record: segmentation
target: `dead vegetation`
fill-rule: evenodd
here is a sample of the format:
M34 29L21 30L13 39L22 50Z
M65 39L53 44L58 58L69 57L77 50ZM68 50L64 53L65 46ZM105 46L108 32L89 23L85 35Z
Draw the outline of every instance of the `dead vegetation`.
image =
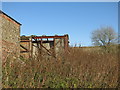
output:
M4 65L3 63L3 87L6 88L113 88L117 87L118 81L118 53L116 50L116 48L112 53L112 51L108 53L103 51L95 50L88 51L83 48L76 48L73 47L69 48L69 53L63 53L55 59L56 58L51 58L48 60L45 59L39 56L35 58L28 59L20 58L19 60L12 57L15 55L10 55L7 59L5 63Z

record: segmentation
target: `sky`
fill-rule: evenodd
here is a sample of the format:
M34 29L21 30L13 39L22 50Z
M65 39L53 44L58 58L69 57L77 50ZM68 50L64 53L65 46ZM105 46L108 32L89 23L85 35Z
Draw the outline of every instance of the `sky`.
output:
M56 35L54 34L61 35L68 34L69 36L70 45L79 44L81 44L81 46L90 46L92 45L91 40L91 33L95 30L101 27L107 26L111 26L117 33L118 31L118 3L116 2L3 2L2 5L2 11L3 11L10 16L22 24L21 29L21 35L45 35Z

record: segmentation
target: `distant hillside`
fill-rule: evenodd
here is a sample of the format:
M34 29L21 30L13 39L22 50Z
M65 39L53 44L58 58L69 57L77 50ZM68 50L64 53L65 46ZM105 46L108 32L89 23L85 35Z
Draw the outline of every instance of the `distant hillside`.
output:
M83 47L71 47L69 48L80 49L84 51L92 51L105 50L105 48L104 46L87 46L89 47L85 46ZM118 45L110 45L112 46L108 46L106 49L109 50L115 51L118 50ZM120 44L119 45L120 47Z

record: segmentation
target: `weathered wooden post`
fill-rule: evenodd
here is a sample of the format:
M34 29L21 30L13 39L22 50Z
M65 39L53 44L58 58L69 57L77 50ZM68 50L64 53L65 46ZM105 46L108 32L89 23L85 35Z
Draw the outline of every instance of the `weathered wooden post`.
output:
M30 46L30 40L28 41L29 47L28 45L29 53L28 51L29 57L29 58L31 57L30 53L31 55Z
M32 40L32 36L30 36L30 52L29 50L30 54L31 59L33 56L33 45Z
M42 50L43 52L42 47L42 42L43 44L42 39L41 37L40 46L40 56L42 60Z
M64 40L65 38L64 42L65 40L64 45L65 43L65 51L67 51L69 46L68 43L69 43L68 40L69 39L68 34L64 35L65 36Z

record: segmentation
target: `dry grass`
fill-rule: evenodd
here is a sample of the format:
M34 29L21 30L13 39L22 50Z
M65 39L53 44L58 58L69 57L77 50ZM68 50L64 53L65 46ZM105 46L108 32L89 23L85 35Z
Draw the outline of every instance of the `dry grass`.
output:
M56 58L51 58L48 60L45 59L40 57L33 58L29 60L23 59L23 58L20 60L13 59L12 55L8 58L6 62L3 66L3 87L8 88L114 88L117 86L118 82L118 56L117 52L113 52L109 53L96 50L87 51L82 48L70 48L69 51L69 53L63 53L55 59Z

